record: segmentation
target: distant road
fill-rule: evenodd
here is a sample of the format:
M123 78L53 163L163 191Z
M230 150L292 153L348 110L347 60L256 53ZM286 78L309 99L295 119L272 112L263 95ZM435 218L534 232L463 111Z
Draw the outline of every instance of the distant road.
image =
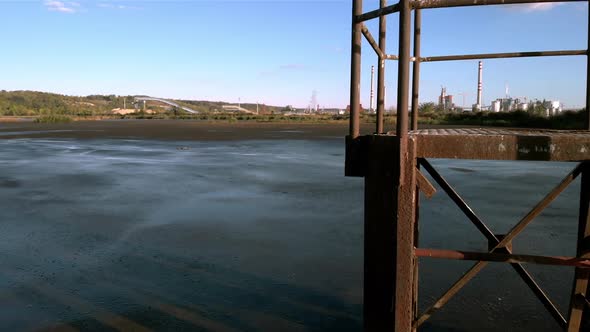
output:
M194 114L196 114L200 112L194 110L187 107L182 106L174 102L158 98L150 97L135 97L134 99L138 101L156 101L164 103L169 105L172 106L180 108L187 112Z

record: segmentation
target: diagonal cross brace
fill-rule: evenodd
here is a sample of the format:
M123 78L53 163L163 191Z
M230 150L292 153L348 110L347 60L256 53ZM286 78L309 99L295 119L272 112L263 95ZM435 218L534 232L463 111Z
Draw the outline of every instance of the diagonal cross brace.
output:
M510 253L509 249L504 247L517 235L537 216L581 173L582 167L582 162L571 172L542 200L501 240L498 239L448 183L432 166L426 159L419 159L419 163L431 174L435 180L475 225L488 239L494 245L490 252L503 248ZM432 314L443 306L462 288L486 266L487 262L480 261L471 268L444 294L416 320L415 324L416 328L429 318ZM567 323L559 311L522 265L518 263L513 263L512 266L525 282L529 286L562 328L565 328Z
M576 267L575 272L574 283L572 291L568 316L568 320L567 331L580 331L590 323L590 319L588 318L590 307L585 308L589 303L587 298L589 294L588 282L590 275L589 271L585 271ZM590 248L589 244L590 236L590 163L587 162L581 176L580 207L579 216L578 233L577 256L586 258L590 256Z

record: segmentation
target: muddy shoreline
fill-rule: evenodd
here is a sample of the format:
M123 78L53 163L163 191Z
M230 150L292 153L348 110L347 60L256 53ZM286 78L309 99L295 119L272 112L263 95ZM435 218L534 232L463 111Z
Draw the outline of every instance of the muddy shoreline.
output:
M100 121L80 121L69 123L43 124L30 122L0 123L0 139L15 138L65 138L88 139L112 138L135 139L184 140L247 140L270 139L325 139L344 138L348 132L348 123L278 123L256 122L217 122L186 120L104 120ZM361 133L372 133L375 125L366 123L361 125ZM395 128L386 128L387 131Z
M348 128L347 124L310 124L262 123L232 123L183 120L104 120L102 121L80 121L69 123L43 124L30 122L10 123L1 123L0 128L0 138L64 138L87 139L115 138L132 139L187 140L232 140L255 139L316 139L342 137L346 135Z

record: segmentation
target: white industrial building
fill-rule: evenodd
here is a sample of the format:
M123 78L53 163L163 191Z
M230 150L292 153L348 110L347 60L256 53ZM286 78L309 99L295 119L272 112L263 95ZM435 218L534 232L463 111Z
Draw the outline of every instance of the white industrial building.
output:
M525 111L529 109L529 104L525 98L522 100L518 98L511 98L501 98L497 99L491 103L490 108L490 112L507 112L520 110Z
M562 106L559 100L555 100L557 101L547 101L542 105L545 107L547 116L554 116L560 114L562 111Z

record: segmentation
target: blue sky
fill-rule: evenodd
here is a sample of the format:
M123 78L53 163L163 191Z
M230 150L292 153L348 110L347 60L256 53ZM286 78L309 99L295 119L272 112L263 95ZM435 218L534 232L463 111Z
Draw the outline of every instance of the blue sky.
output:
M280 0L254 1L250 0L104 1L0 1L0 90L38 90L74 95L101 94L142 94L170 98L255 102L277 105L307 106L315 89L319 104L326 107L344 107L348 104L350 53L350 0ZM586 49L588 10L587 2L569 4L546 4L461 8L423 11L423 55L571 49ZM484 103L505 95L505 85L513 97L560 99L568 108L584 104L586 57L555 57L549 58L484 60ZM421 102L435 101L443 84L459 105L472 105L476 97L477 61L423 63L421 82ZM370 66L376 64L376 57L368 44L363 44L363 78L362 101L366 107L369 103ZM395 104L397 64L390 60L387 67L387 107ZM388 53L397 54L397 15L389 15ZM364 11L377 8L379 0L364 0ZM367 24L375 37L378 32L376 21Z

